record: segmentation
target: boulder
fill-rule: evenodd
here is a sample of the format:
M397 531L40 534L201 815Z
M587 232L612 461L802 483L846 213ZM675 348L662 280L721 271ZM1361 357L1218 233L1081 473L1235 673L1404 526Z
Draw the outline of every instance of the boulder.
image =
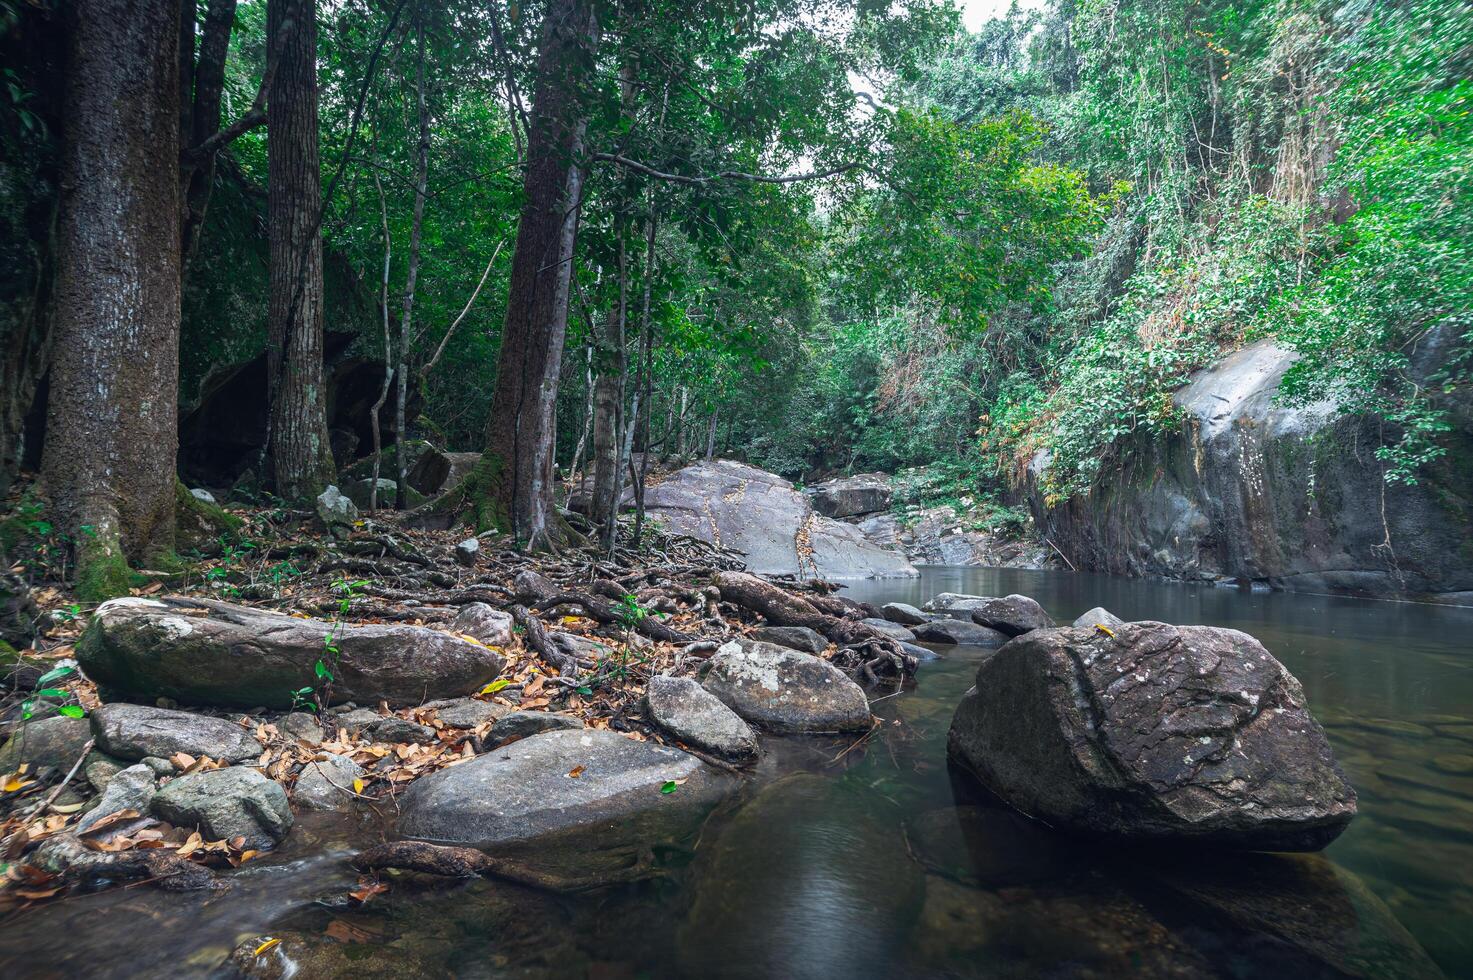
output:
M373 710L361 708L354 708L351 710L339 712L331 715L331 722L334 728L347 730L350 734L355 734L365 727L383 720L384 716Z
M97 793L105 793L107 786L116 774L130 767L130 761L120 759L94 750L89 752L83 768L83 775Z
M345 496L361 511L367 511L372 498L373 480L371 478L357 480L347 483L343 489ZM392 479L380 477L377 482L378 491L376 503L379 508L392 508L395 502L398 484Z
M726 460L691 465L650 486L646 494L647 512L671 531L686 534L743 552L749 571L758 574L794 574L836 579L915 577L918 573L899 552L873 544L856 527L816 514L807 498L784 479L749 466Z
M330 636L337 647L333 699L399 706L419 705L427 698L472 695L501 672L505 662L497 652L442 631L399 624L338 625L219 602L171 597L165 600L138 598L115 599L100 605L76 650L86 675L115 695L150 700L163 696L188 704L291 709L294 691L317 685L314 669Z
M362 726L359 731L362 736L376 743L404 743L431 744L437 740L435 730L427 726L395 716L388 716L379 718Z
M482 454L474 452L446 452L427 446L407 472L408 485L426 496L434 496L457 485L472 470Z
M286 794L281 786L254 769L234 766L225 769L202 771L176 777L164 784L153 798L151 810L154 815L177 826L197 828L206 840L228 840L243 836L246 847L261 849L270 847L285 837L293 822Z
M473 698L459 698L429 702L420 707L424 709L434 710L434 717L447 727L459 729L472 729L486 723L495 721L511 713L513 709L503 705Z
M488 733L485 740L487 745L498 745L515 740L523 739L544 732L559 730L582 730L583 722L577 717L561 713L537 711L515 711L497 720Z
M218 505L216 498L209 491L202 488L193 488L188 492L197 500L210 505Z
M1103 626L1109 629L1114 629L1124 625L1124 621L1103 607L1096 606L1082 614L1073 621L1072 625L1077 628L1092 628L1096 626Z
M868 626L880 633L901 642L911 643L915 641L916 637L915 633L904 626L886 619L872 617L861 620L863 624Z
M1339 770L1323 731L1308 712L1299 682L1251 636L1234 630L1144 622L1125 624L1109 635L1093 629L1038 629L1010 642L979 667L975 683L956 712L949 736L950 753L1005 802L1055 828L1111 838L1181 842L1256 850L1316 850L1336 838L1356 813L1356 795Z
M939 653L929 648L905 641L900 641L900 647L905 654L916 658L917 662L928 662L940 659Z
M102 705L91 713L92 731L99 749L118 758L135 761L148 757L167 758L179 752L234 763L258 757L263 749L250 730L224 719L187 712L123 703Z
M496 856L501 873L556 888L579 888L614 880L630 880L658 872L647 858L651 841L669 847L696 831L713 805L735 787L735 780L706 766L690 754L604 730L544 732L416 780L402 796L399 830L405 837L479 847Z
M1006 597L991 599L973 608L971 614L973 622L1013 637L1041 628L1051 628L1056 625L1039 603L1029 597L1012 593Z
M332 810L342 808L353 801L353 782L364 775L364 769L347 756L338 754L328 754L323 758L312 762L305 766L299 775L291 796L298 806L316 810Z
M766 626L753 631L751 638L756 641L778 645L814 655L821 654L829 645L829 641L815 630L805 627Z
M480 543L477 538L472 537L455 544L454 553L455 560L460 564L469 568L475 566L480 552Z
M905 603L891 602L881 606L881 612L886 620L905 626L915 626L928 622L930 617L914 606Z
M324 526L336 534L350 530L358 518L358 509L351 499L339 491L335 485L330 485L315 499L316 511Z
M992 597L944 592L934 597L923 605L922 609L927 612L938 613L942 612L963 613L970 614L971 610L989 601Z
M916 626L914 632L916 638L924 642L954 645L966 645L988 647L998 647L1007 642L1009 638L999 631L965 620L944 618Z
M886 510L891 506L892 493L889 477L881 473L867 473L820 482L806 489L816 511L828 518L842 519L864 515Z
M691 679L658 675L650 678L646 695L647 710L652 721L674 737L696 748L722 757L739 760L753 759L758 753L758 743L755 735L746 723L722 702Z
M702 685L743 719L773 732L785 733L866 731L873 720L865 693L852 679L828 662L810 655L765 643L727 644L720 648L708 663Z
M1051 552L1036 540L1018 538L1016 533L992 532L975 529L976 517L964 515L948 504L935 507L907 510L903 520L892 513L874 514L859 520L856 525L865 536L877 544L899 550L915 563L1036 569L1048 567Z
M33 771L48 767L67 771L82 755L91 736L91 728L87 719L75 719L60 715L41 719L33 719L23 724L0 749L0 773L14 772L22 763L30 765Z
M84 815L79 822L76 829L78 833L84 833L104 818L120 811L131 809L141 814L146 813L156 792L155 774L147 765L139 764L115 772L108 781L96 807Z
M274 722L278 732L284 736L314 747L321 744L324 739L324 732L321 724L315 716L306 712L290 712Z
M462 607L451 624L451 630L470 636L488 646L503 647L512 644L514 622L512 616L485 603L473 602Z

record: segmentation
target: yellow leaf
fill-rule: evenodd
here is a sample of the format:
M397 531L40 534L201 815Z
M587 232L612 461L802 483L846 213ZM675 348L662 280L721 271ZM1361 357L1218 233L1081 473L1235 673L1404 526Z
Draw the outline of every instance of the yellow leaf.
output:
M353 789L356 794L362 794L364 787L364 780L361 778L355 778L353 781Z
M1115 634L1113 630L1101 624L1095 624L1095 629L1113 638Z
M258 946L254 951L254 955L259 956L277 945L282 941L278 938L270 938Z
M34 783L34 780L21 780L12 776L0 785L0 791L9 792L14 792Z

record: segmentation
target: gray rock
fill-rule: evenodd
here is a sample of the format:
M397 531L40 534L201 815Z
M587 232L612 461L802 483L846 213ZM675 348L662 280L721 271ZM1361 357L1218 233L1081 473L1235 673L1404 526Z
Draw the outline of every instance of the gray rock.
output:
M881 473L868 473L824 481L813 485L807 489L815 510L826 517L840 519L864 515L886 510L890 507L892 492L889 477Z
M90 785L99 793L104 793L112 778L118 773L130 766L130 762L94 750L89 752L83 768L84 775Z
M304 712L291 712L276 721L275 726L282 735L314 747L321 744L324 739L324 733L321 725L314 715Z
M861 620L863 624L867 625L884 635L901 642L912 643L917 637L913 631L899 624L886 619L872 617Z
M928 662L940 659L940 655L935 651L926 647L907 642L901 641L900 644L903 652L911 656L915 657L918 662Z
M117 771L109 781L96 807L83 816L77 826L77 833L83 833L106 817L124 810L136 810L140 814L147 813L156 791L155 775L147 765L139 764Z
M372 492L374 485L372 479L360 479L348 483L344 488L345 495L359 510L367 510L372 500ZM377 504L379 508L392 507L396 499L398 486L396 480L380 477L377 483Z
M1323 731L1308 712L1299 682L1253 638L1235 630L1144 622L1124 624L1111 636L1092 629L1038 629L1012 641L978 668L975 687L967 693L953 720L948 743L953 756L1004 801L1054 827L1103 837L1168 841L1257 850L1317 850L1336 838L1356 813L1356 795L1339 770Z
M353 802L353 782L364 775L363 768L346 755L328 754L326 758L313 761L304 767L298 778L291 797L298 806L316 810L334 810L345 806Z
M1092 628L1098 625L1111 629L1124 625L1124 621L1104 608L1097 606L1087 611L1074 620L1072 625L1077 628Z
M453 631L471 636L482 643L494 647L503 647L512 644L514 621L510 614L496 609L485 603L476 602L464 605L450 625Z
M350 529L359 516L357 506L334 485L329 485L316 499L316 511L323 524L330 530L336 532L345 529Z
M1001 632L969 621L948 618L937 620L915 627L914 631L916 638L924 642L943 644L997 647L1007 642L1009 638Z
M407 743L430 744L438 740L434 729L424 725L394 716L387 716L362 726L359 733L373 742L380 743Z
M651 720L674 737L694 747L726 758L742 760L754 758L758 753L757 738L748 725L728 707L692 679L659 675L650 679L646 695L646 702Z
M516 711L501 718L492 726L485 740L487 745L498 745L514 740L524 739L540 733L559 730L582 730L583 722L576 717L562 713L535 711Z
M1005 597L992 599L972 609L971 615L975 623L1001 632L1010 637L1018 636L1036 629L1052 628L1056 625L1039 603L1029 597L1018 594L1012 594Z
M171 776L177 772L178 768L169 759L153 756L147 756L140 760L141 764L148 766L156 776L162 778Z
M829 641L815 630L805 627L766 626L755 630L751 635L753 640L777 645L816 655L827 649Z
M417 705L428 698L471 695L499 674L506 663L500 653L445 632L416 626L378 624L338 625L209 600L125 598L100 605L77 648L83 670L100 685L126 696L153 699L164 695L186 704L292 709L294 691L317 684L314 670L330 634L337 649L334 698L370 704L386 701L393 706Z
M431 446L421 453L410 468L407 477L408 485L423 494L431 496L452 488L467 476L481 458L481 454L476 452L445 452Z
M245 846L259 849L271 847L285 837L293 821L286 794L281 786L254 769L234 766L225 769L202 771L177 777L165 783L153 798L151 810L154 815L180 827L197 828L206 840L230 840L237 837L245 837Z
M736 781L681 751L629 739L609 730L547 731L419 779L402 795L399 832L408 837L484 848L499 858L508 872L555 887L580 887L606 880L645 876L654 870L636 857L654 841L672 843L694 832L717 801L734 787Z
M972 520L960 514L949 504L907 512L904 521L889 513L869 516L859 521L857 527L871 540L883 546L897 548L915 563L1038 569L1047 567L1050 552L1041 543L1027 538L1021 540L1010 534L977 530L972 527Z
M355 734L366 726L376 724L385 717L372 710L361 708L356 708L349 711L333 715L332 722L335 728L345 729L351 734Z
M974 609L989 601L992 597L944 592L934 597L922 606L922 610L929 612L960 612L969 614Z
M449 728L466 729L476 728L482 724L495 721L510 714L514 709L495 703L469 698L458 698L425 703L421 708L434 710L436 718Z
M87 719L75 719L59 715L41 719L33 719L23 724L0 749L0 772L13 772L23 763L27 763L35 770L48 766L66 771L81 757L91 736L91 728Z
M897 602L890 602L881 607L882 613L887 620L905 626L915 626L929 621L929 617L920 610L909 604Z
M919 574L900 553L877 546L853 526L816 514L807 498L784 479L749 466L726 460L688 466L647 490L647 511L667 528L744 552L749 571L758 574L807 574L829 579L913 577ZM799 551L800 529L808 547Z
M215 497L207 490L200 488L193 488L189 492L194 498L202 502L213 505L217 505L218 503Z
M471 537L456 544L454 550L455 561L466 567L474 567L478 558L480 550L480 543L477 538Z
M863 690L848 676L828 662L807 654L763 643L729 643L720 648L708 663L702 685L743 719L771 731L782 733L865 731L871 726L871 714Z
M137 761L149 756L167 758L179 752L234 763L258 757L263 749L249 730L224 719L185 712L125 703L101 705L91 716L92 731L100 750L119 758Z

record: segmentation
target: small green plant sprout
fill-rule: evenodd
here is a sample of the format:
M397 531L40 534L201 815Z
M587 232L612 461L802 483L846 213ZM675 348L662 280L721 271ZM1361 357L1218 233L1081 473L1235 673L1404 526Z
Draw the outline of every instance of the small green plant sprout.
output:
M370 583L366 580L349 580L345 576L332 584L333 591L339 596L334 621L324 636L322 653L314 664L314 684L294 691L292 697L294 707L314 705L319 714L325 711L332 701L332 690L338 670L341 653L337 642L337 638L351 610L353 601L363 595L361 590Z
M87 714L80 704L70 703L75 695L63 688L46 686L75 674L76 668L69 666L61 666L45 673L38 680L37 685L39 689L31 696L25 699L21 704L23 721L33 717L36 703L41 699L65 701L56 708L61 715L72 718L82 718Z

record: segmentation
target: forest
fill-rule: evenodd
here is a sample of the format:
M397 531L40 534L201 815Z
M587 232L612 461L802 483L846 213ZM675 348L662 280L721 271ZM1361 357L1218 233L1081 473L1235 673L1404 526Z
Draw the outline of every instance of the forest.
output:
M1463 921L1473 907L1473 728L1465 632L1473 599L1473 3L1409 0L695 0L0 0L0 962L16 977L84 967L125 927L124 880L163 888L158 948L130 938L125 976L188 960L205 976L354 976L359 962L407 975L722 975L743 976L1242 975L1452 976L1473 965ZM803 894L791 865L888 898L857 923L784 919ZM1225 852L1195 877L1153 856L1121 871L1086 841ZM270 899L248 884L256 862L320 861L332 833L356 854L296 870ZM87 917L74 950L56 949L23 923L68 927ZM1312 893L1321 927L1287 928L1282 910ZM808 853L804 827L842 836L846 858ZM217 890L230 917L184 934ZM823 945L857 925L866 937L841 951Z

